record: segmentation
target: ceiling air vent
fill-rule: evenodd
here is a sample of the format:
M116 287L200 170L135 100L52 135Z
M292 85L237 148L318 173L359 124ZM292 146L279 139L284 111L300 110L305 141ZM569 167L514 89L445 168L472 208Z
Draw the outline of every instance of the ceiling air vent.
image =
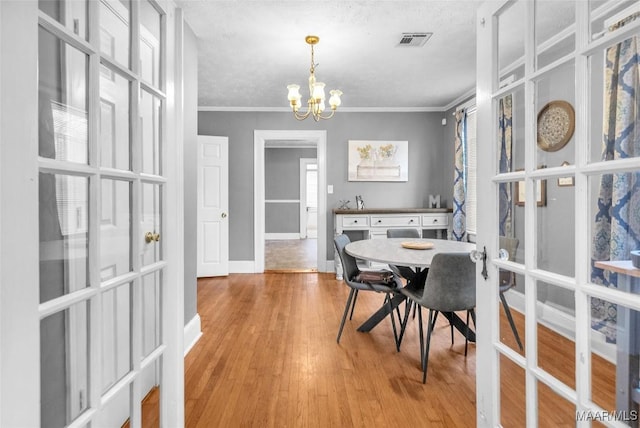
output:
M400 41L398 45L399 46L414 47L418 47L423 46L432 35L434 33L403 33Z

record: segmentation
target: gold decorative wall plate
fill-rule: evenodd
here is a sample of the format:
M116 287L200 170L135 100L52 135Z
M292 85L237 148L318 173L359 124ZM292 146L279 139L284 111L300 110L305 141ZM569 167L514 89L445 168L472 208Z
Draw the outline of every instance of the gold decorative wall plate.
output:
M537 144L540 149L550 152L558 151L568 143L574 133L575 119L575 113L573 108L569 102L557 100L550 102L543 107L538 114L537 121Z

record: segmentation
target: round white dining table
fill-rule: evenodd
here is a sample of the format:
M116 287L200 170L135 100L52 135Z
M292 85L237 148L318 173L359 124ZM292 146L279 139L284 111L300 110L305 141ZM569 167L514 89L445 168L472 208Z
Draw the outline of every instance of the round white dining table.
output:
M469 253L477 247L473 243L436 239L408 238L390 238L388 239L369 239L354 241L348 244L345 248L346 252L356 258L388 264L418 268L425 268L429 267L434 255L438 253ZM402 246L402 242L417 243L430 243L434 246L429 249L409 249Z
M406 266L418 269L428 268L436 253L469 253L477 247L473 243L435 239L413 238L390 238L388 239L373 239L354 241L346 245L345 251L356 258L400 266ZM358 328L359 332L368 332L390 313L388 305L384 305ZM470 341L475 342L475 332L468 330L466 324L454 313L443 313L456 328L463 334L467 335ZM433 243L432 249L410 249L402 246L403 241L414 244ZM399 292L391 299L391 311L407 298Z

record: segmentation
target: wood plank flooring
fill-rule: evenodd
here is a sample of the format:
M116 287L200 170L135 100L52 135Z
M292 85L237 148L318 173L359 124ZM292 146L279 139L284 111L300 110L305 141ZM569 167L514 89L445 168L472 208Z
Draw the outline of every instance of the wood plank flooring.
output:
M381 305L384 296L374 293L360 293L353 319L346 322L340 345L335 339L349 289L332 274L270 274L233 274L228 277L201 279L198 284L198 309L202 322L203 336L187 356L185 362L185 415L187 427L448 427L470 427L476 425L475 394L475 346L470 344L468 357L464 358L464 338L456 332L455 344L451 346L448 326L441 316L433 336L426 386L421 383L417 327L417 319L411 321L400 353L396 352L390 323L386 320L369 333L358 333L356 328ZM520 401L524 387L524 371L515 365L505 363L502 368L503 384L501 392L503 403L502 422L504 426L524 426L524 403ZM540 388L540 426L574 426L575 408L550 391ZM550 362L559 374L567 372L573 377L573 351L554 353ZM540 341L571 350L572 343L550 331L540 330ZM601 370L600 379L616 379L611 364L594 359L594 371ZM523 316L513 313L522 336ZM502 325L506 343L511 340L509 326ZM613 387L607 389L605 381L604 396L613 396Z

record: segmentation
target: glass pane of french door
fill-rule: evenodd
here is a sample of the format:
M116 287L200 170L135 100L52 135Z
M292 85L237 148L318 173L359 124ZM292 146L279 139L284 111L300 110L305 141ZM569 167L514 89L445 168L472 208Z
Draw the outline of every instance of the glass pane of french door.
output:
M130 65L130 42L131 38L130 19L130 14L131 6L129 0L100 0L100 49L102 54L106 57L128 68Z
M130 171L131 167L130 111L129 107L131 102L131 84L129 79L112 69L108 65L102 64L100 72L100 166Z
M161 22L161 16L151 3L146 0L140 3L140 13L141 17L140 32L140 63L142 80L150 84L155 87L160 87L160 68L161 52L160 48Z
M79 37L84 39L88 38L88 0L39 0L38 5L40 10L63 25Z

